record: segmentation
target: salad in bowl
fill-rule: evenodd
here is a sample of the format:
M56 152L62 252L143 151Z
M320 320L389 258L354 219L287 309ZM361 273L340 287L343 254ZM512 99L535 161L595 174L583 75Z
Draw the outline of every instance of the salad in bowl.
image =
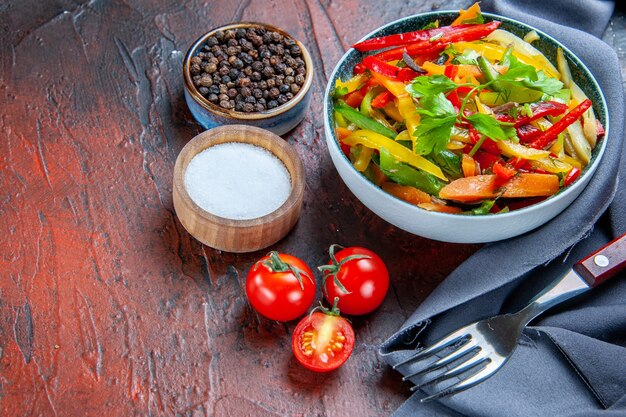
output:
M541 36L532 28L520 36L506 29L500 20L483 15L477 3L446 23L434 18L416 30L371 37L352 45L359 54L347 76L337 76L329 89L330 130L352 167L371 184L385 193L423 210L456 215L503 215L541 202L577 183L597 154L594 150L602 141L606 129L593 109L602 107L587 96L572 74L580 68L570 68L566 54L560 45L554 46L555 57L549 57L533 45Z

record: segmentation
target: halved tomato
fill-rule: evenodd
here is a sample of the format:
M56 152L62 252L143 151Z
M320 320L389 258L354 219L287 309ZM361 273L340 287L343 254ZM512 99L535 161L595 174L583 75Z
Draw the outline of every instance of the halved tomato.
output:
M329 312L314 312L303 318L295 328L292 338L292 348L295 356L299 363L310 370L318 372L327 372L338 368L349 358L354 348L355 335L350 322L339 316L334 309Z

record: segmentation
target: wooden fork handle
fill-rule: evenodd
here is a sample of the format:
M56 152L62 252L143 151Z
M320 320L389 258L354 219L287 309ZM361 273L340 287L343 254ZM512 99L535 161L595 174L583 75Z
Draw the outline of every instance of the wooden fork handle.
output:
M573 269L588 283L591 288L596 287L615 275L626 267L626 234L623 234L600 249L585 258L574 265Z

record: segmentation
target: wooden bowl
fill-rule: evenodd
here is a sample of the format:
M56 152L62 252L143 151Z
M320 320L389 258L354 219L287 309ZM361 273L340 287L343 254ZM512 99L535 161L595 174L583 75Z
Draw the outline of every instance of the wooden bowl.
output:
M301 160L293 148L284 140L272 132L256 127L244 125L229 125L215 128L199 134L184 147L176 160L173 183L173 200L176 213L181 223L190 234L207 246L229 252L251 252L268 247L286 235L296 223L300 213L304 191L304 170ZM200 152L212 146L228 142L245 143L261 147L269 151L282 161L291 177L291 190L287 199L279 208L267 215L253 219L237 220L221 217L208 212L197 205L190 197L185 186L184 178L187 167L192 158Z

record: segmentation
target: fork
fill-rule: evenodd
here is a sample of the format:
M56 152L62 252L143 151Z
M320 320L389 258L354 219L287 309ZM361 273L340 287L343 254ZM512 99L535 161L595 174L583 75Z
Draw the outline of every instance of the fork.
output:
M528 323L548 309L601 284L626 267L626 233L575 264L572 268L561 277L550 284L524 308L516 313L500 315L477 321L452 332L431 346L414 354L392 367L396 369L410 362L427 359L442 351L452 350L450 353L436 360L417 372L404 376L403 381L445 368L436 375L424 382L412 387L413 391L457 377L459 381L433 394L421 399L421 403L456 394L480 383L496 373L507 361L513 353L523 329Z

